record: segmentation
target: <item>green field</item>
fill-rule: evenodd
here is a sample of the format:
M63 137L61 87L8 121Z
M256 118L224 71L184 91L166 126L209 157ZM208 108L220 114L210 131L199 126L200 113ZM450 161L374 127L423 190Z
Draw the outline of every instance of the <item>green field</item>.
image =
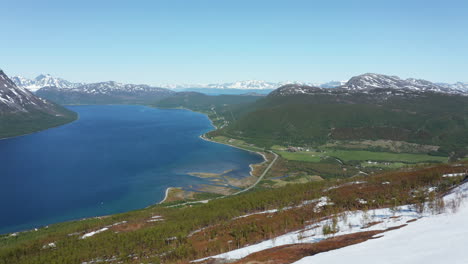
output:
M321 158L322 153L312 152L294 152L280 151L276 151L276 153L280 155L284 158L289 160L293 160L309 162L320 162L322 158L322 156Z
M271 148L284 158L290 160L313 162L320 162L323 158L332 157L339 159L344 162L355 161L368 161L391 162L394 164L386 165L380 164L374 165L365 163L364 167L379 167L398 168L403 166L407 163L436 162L447 162L447 157L434 156L423 154L398 153L369 151L361 150L347 150L325 149L321 152L306 151L292 152L285 151L285 147L276 145Z
M330 156L335 157L345 162L354 161L366 160L377 161L400 162L408 163L431 162L447 162L447 157L433 156L425 154L394 153L386 152L377 152L358 150L354 151L352 150L326 150L324 154Z
M309 162L319 162L322 160L323 154L318 152L309 151L305 151L293 152L286 151L286 147L281 146L277 145L275 145L270 148L282 157L288 160L302 161Z

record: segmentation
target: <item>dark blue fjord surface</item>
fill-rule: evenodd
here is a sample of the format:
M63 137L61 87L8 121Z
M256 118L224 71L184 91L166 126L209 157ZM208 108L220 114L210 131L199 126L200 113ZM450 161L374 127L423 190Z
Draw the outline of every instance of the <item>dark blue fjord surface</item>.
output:
M141 208L162 201L167 187L174 186L189 187L206 181L186 174L190 172L205 172L220 173L227 170L234 170L235 175L249 175L249 164L261 162L263 158L256 154L227 146L202 140L198 136L212 129L209 119L205 115L185 110L165 110L133 105L120 105L118 106L70 106L69 108L79 113L79 120L63 126L24 136L0 140L0 233L12 232L41 226L62 221L115 213Z

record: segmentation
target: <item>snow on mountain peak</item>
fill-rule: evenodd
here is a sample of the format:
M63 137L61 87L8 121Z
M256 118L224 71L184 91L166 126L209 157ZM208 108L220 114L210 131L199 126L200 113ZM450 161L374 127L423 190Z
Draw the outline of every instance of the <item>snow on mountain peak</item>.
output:
M370 73L359 75L351 78L348 82L340 87L345 89L352 90L362 90L385 89L410 90L417 91L429 91L433 92L456 93L461 93L462 91L447 87L442 86L431 82L426 80L410 78L405 80L406 79L400 79L399 77L380 74Z
M36 78L32 79L28 79L21 76L16 76L12 77L13 82L19 87L25 88L29 90L34 92L44 87L49 87L49 86L53 87L62 88L76 88L84 83L74 83L67 81L63 79L54 77L49 74L39 74Z
M259 80L245 80L243 81L239 81L227 83L196 84L171 84L159 85L162 87L172 89L178 89L199 88L222 89L227 89L250 90L273 90L285 85L294 84L298 85L302 85L315 86L325 88L332 88L337 87L347 82L345 81L332 81L324 83L316 83L304 82L292 81L274 82L270 82Z
M27 112L34 109L49 112L55 112L53 105L46 101L34 95L26 89L17 86L4 72L0 70L0 114L4 113Z
M273 90L283 86L292 84L306 86L324 88L343 88L349 90L370 90L383 88L390 89L439 92L450 93L468 93L468 82L458 82L454 84L440 83L433 83L426 80L411 78L405 80L395 76L372 73L368 73L356 76L347 81L332 81L324 83L300 82L295 81L271 82L260 80L247 80L225 83L197 84L174 84L158 85L161 87L171 89L181 89L198 88L221 89L252 90ZM20 76L15 76L11 78L18 87L26 88L34 92L43 87L54 87L68 89L86 85L85 83L73 83L60 78L56 78L49 74L42 74L31 80ZM112 81L98 83L103 87L107 86L113 89L120 87L128 87L128 85Z

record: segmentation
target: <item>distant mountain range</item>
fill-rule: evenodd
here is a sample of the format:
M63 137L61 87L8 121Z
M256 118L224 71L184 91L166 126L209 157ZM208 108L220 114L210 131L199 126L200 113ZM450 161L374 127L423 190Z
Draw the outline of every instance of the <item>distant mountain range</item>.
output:
M435 83L438 85L447 88L468 92L468 82L458 82L453 84L443 83Z
M202 84L172 84L158 85L157 87L175 90L184 90L196 88L197 89L215 89L238 90L273 90L279 87L289 84L294 84L316 86L323 88L333 88L344 84L347 81L332 81L324 83L315 83L293 82L285 81L287 82L270 82L258 80L248 80L244 81L241 81L229 83ZM15 76L11 78L18 87L26 88L34 92L44 87L71 88L77 88L86 84L87 83L75 83L59 78L54 77L49 74L42 74L33 79L29 79L21 76ZM101 82L111 84L106 86L110 87L113 83L118 84L116 88L120 89L124 87L116 82Z
M60 114L56 110L55 105L41 98L36 96L32 93L26 89L16 86L14 82L0 69L0 114L19 113L26 113L36 111L41 111L46 112L52 114Z
M273 90L286 85L291 85L308 86L322 88L346 88L352 90L360 89L387 88L391 88L445 92L460 92L464 93L468 92L468 82L458 82L453 84L443 83L434 83L424 80L410 78L405 80L395 76L368 73L362 75L356 76L347 81L332 81L324 83L302 82L270 82L259 80L250 80L227 83L199 84L173 84L157 85L157 87L178 91L193 91L211 93L217 94L222 93L229 93L234 94L245 93L241 90L247 90L260 93L267 93ZM129 91L142 90L148 90L148 88L154 86L144 85L122 84L115 82L101 82L96 84L76 83L70 82L61 78L54 77L49 74L42 74L33 79L28 79L21 76L15 76L11 78L18 87L26 88L34 92L44 87L71 88L83 87L84 90L93 91L88 88L97 86L100 90L95 92L122 91L128 89Z
M441 146L436 155L447 155L464 156L468 151L468 92L459 88L446 87L423 80L409 79L404 80L397 77L370 73L353 77L345 84L337 88L329 89L304 85L291 84L280 87L265 97L260 98L250 105L233 106L215 109L218 114L223 114L228 125L219 130L212 132L211 136L224 135L241 139L259 146L269 147L273 145L305 145L318 146L334 140L389 140ZM191 98L182 98L180 106Z
M11 78L14 83L19 87L25 88L33 92L34 92L44 87L48 87L69 88L75 88L80 86L85 83L73 83L63 79L54 77L49 74L42 74L33 79L28 79L21 76L15 76Z
M449 93L459 93L468 92L467 87L458 87L455 85L439 85L425 80L419 79L410 78L405 80L400 78L396 76L391 76L380 74L371 73L367 73L362 75L356 76L350 79L347 83L342 86L338 87L350 90L366 90L386 88L405 90L422 91L442 92Z
M46 86L36 91L36 94L42 97L61 104L112 104L135 103L152 103L159 99L169 96L175 93L174 91L168 89L139 84L124 84L112 81L106 82L92 83L70 88L63 88L52 86Z
M464 86L463 83L458 83L453 85L447 84L437 84L425 80L409 78L410 79L401 79L396 76L390 76L381 74L368 73L353 77L348 82L333 89L326 89L319 87L306 85L292 84L283 86L271 93L273 95L279 96L283 95L306 94L331 93L335 90L341 90L345 92L350 92L354 91L363 92L367 92L377 90L386 90L390 93L410 91L415 92L432 92L452 94L468 94L468 86Z
M0 69L0 138L4 137L13 136L29 133L51 127L66 123L77 117L74 113L62 107L37 96L25 88L19 87Z
M285 85L292 84L302 85L317 86L323 88L333 88L344 84L347 81L332 81L324 83L316 83L294 82L287 81L285 82L270 82L259 80L247 80L245 81L241 81L229 83L202 84L187 84L165 85L161 85L161 87L177 90L186 90L195 88L202 89L214 89L237 90L273 90Z

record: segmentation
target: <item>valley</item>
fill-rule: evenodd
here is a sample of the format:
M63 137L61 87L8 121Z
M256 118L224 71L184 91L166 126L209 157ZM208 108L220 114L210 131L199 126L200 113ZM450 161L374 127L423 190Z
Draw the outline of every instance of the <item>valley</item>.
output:
M0 264L416 264L467 264L468 220L468 1L404 1L342 0L326 1L214 0L192 1L99 1L84 0L78 1L2 1L0 55Z
M50 262L57 259L73 263L218 263L248 263L273 259L278 263L291 263L324 252L360 243L401 230L409 230L419 222L451 214L456 215L466 196L463 185L468 170L467 155L467 97L457 91L447 93L423 82L424 88L379 88L374 85L358 88L356 79L352 79L353 88L339 88L327 89L297 85L286 85L265 96L251 95L207 95L195 92L177 92L137 102L161 109L187 109L207 115L216 130L204 131L202 139L261 154L267 161L250 166L250 176L239 180L231 177L231 169L214 172L192 169L185 172L193 179L208 180L208 184L201 184L196 188L175 184L167 188L163 201L143 209L55 224L30 230L0 236L0 263L35 263ZM70 103L80 103L81 98L67 97ZM117 103L128 102L118 99ZM63 92L57 90L57 97Z

